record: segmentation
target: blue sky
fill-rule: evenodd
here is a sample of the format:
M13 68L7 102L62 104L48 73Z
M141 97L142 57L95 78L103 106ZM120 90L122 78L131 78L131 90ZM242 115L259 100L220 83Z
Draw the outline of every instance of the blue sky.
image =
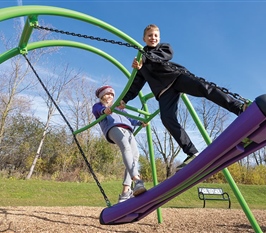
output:
M181 64L188 68L191 72L231 91L251 100L266 92L266 62L265 58L266 50L266 32L265 28L266 18L266 1L260 1L131 1L81 1L77 0L69 1L65 0L57 1L48 0L44 1L12 0L1 0L0 4L1 8L20 5L35 5L54 6L74 10L87 14L103 21L119 29L143 45L142 34L146 25L153 23L159 25L161 32L161 42L167 42L171 44L175 52L173 61ZM73 49L65 49L66 58L73 66L83 70L98 82L102 79L108 77L119 93L126 82L123 74L103 59L93 54ZM94 26L75 20L54 16L39 16L39 20L42 20L56 28L68 31L111 39L118 40L121 39ZM119 61L131 71L131 63L138 50L111 44L83 40L83 42L94 46L108 53ZM9 33L12 28L12 20L0 22L0 29ZM68 40L79 40L77 38L67 37ZM148 87L146 92L150 92Z
M253 100L258 96L266 93L266 61L265 57L266 51L266 1L154 1L103 1L99 0L95 1L64 0L56 1L48 0L44 1L12 0L0 0L0 8L22 5L33 5L52 6L69 9L83 13L103 21L122 31L143 45L142 37L144 28L149 24L155 24L160 27L161 35L161 42L167 42L171 44L175 52L173 61L184 66L197 75L217 84L218 86L228 88L232 93L236 93L248 99ZM109 62L94 54L70 48L66 48L61 51L61 57L54 56L54 62L63 59L76 69L82 69L93 82L100 85L103 79L108 79L110 83L115 89L118 96L126 84L127 80L123 74ZM55 16L39 16L39 21L43 20L47 24L57 29L109 39L121 42L120 38L100 28L76 20ZM123 46L60 35L61 39L80 41L96 47L106 52L118 60L130 71L132 60L137 55L137 50ZM6 35L11 35L13 22L12 20L0 22L0 30L6 33ZM150 88L146 86L143 90L144 95L150 93ZM5 51L0 43L0 53ZM131 106L136 103L132 101Z

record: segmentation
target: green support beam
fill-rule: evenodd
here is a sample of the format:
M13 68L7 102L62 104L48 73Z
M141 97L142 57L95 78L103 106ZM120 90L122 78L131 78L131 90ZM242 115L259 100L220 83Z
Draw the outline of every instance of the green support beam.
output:
M226 168L222 170L224 176L229 184L241 206L252 226L256 233L262 233L262 231L255 218L253 214L247 204L244 198L235 182L227 168ZM197 114L187 96L183 94L182 99L186 105L193 119L197 126L207 145L211 144L212 141L204 127L201 122Z
M38 18L35 14L34 16L29 16L26 21L21 37L18 47L19 47L21 55L22 54L26 54L27 52L27 45L33 30L33 26L38 24Z

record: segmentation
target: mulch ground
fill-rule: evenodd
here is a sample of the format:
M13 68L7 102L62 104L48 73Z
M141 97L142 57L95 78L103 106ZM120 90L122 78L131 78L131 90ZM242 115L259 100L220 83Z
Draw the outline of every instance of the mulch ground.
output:
M99 233L111 233L115 232L122 233L141 233L145 232L154 233L202 233L206 233L210 232L221 233L239 232L243 233L248 232L255 232L252 227L246 216L242 210L228 209L192 208L188 209L182 208L161 208L163 221L162 223L158 223L157 212L155 211L141 220L135 223L118 225L101 225L98 218L103 208L93 207L0 207L0 232L13 233L13 232L34 233L76 233L80 232ZM266 232L266 210L251 210L262 232Z

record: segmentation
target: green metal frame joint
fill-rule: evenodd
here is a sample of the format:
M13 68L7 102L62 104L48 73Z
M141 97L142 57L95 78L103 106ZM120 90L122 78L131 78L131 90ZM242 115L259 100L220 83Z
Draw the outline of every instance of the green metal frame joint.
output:
M28 50L27 47L23 47L25 48L19 48L20 54L24 55L28 54Z
M38 26L38 15L31 15L28 17L30 26L33 27Z

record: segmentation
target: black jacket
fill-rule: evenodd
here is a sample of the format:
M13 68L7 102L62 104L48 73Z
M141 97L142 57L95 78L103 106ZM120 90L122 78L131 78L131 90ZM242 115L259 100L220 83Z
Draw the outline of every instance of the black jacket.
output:
M155 47L151 47L145 46L144 50L147 54L147 56L144 54L142 58L143 62L142 69L138 70L132 84L123 99L124 102L126 103L130 100L134 99L147 81L156 99L158 100L158 96L163 89L164 89L171 83L181 74L180 69L185 69L185 67L175 63L169 62L173 57L173 51L170 44L165 43L161 43Z

